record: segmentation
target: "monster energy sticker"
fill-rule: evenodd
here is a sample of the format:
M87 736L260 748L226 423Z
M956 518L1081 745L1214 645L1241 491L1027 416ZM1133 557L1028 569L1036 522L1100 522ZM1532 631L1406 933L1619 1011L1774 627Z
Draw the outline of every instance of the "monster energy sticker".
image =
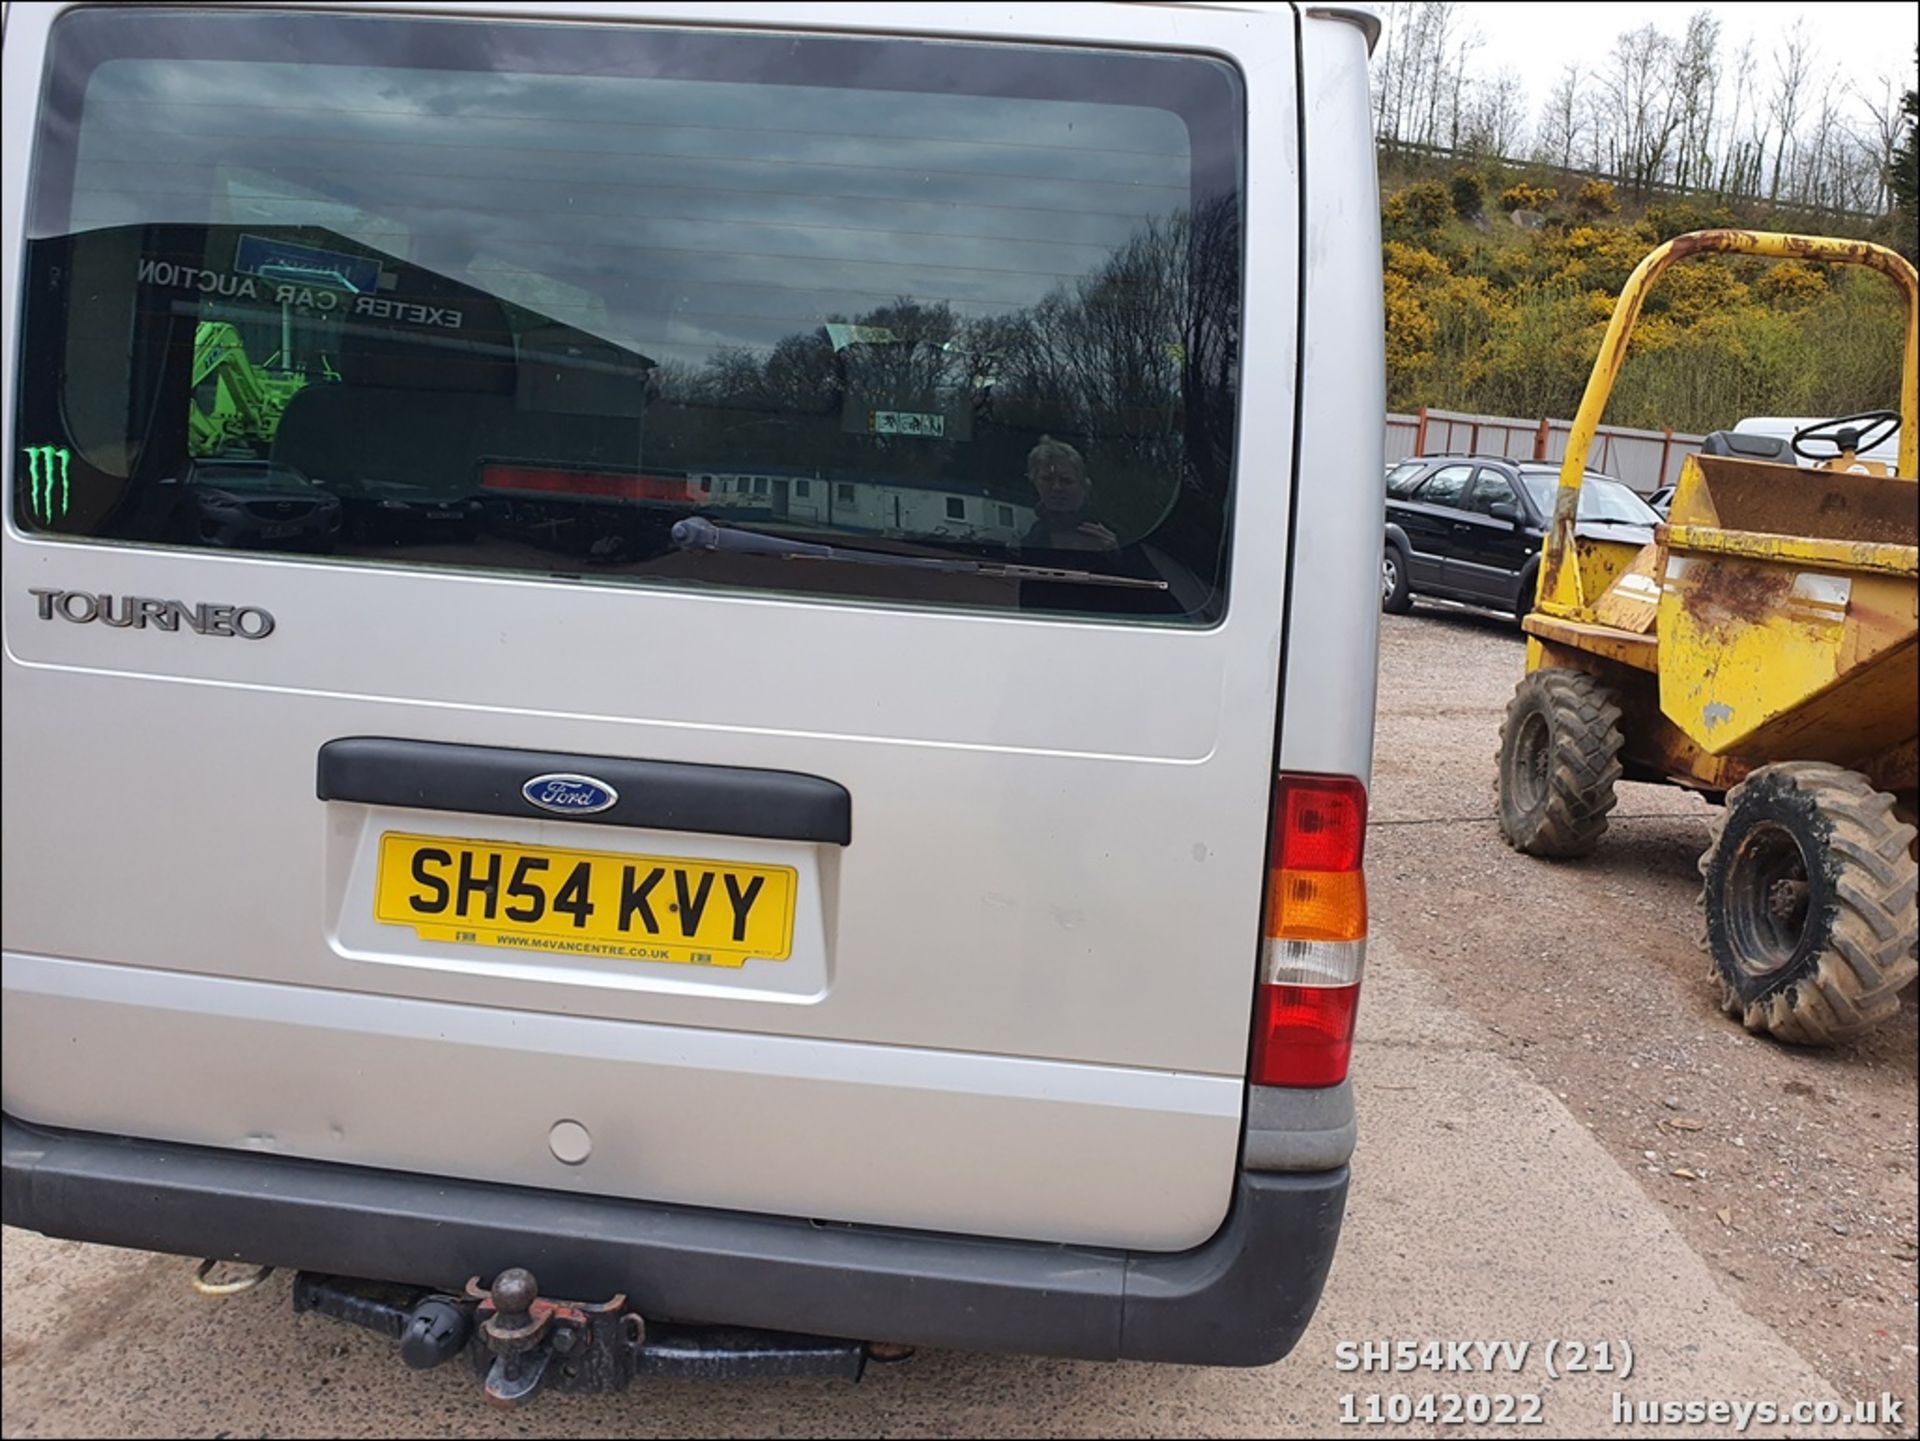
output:
M45 445L25 447L29 475L31 516L39 524L50 524L66 515L70 501L69 465L71 453L67 448Z

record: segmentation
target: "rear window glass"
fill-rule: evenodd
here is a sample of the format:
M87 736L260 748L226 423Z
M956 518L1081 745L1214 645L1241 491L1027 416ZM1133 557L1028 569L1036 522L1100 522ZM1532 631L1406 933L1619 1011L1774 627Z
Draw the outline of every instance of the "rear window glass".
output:
M1240 300L1243 97L1231 66L1201 57L977 44L319 15L217 15L132 8L68 14L56 27L28 235L23 371L12 505L22 529L107 541L562 575L592 581L765 589L906 602L1210 623L1225 610Z

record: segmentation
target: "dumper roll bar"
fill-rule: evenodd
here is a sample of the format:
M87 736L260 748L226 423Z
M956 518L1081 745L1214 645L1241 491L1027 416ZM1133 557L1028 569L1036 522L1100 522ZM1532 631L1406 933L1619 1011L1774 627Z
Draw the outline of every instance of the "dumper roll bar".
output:
M1645 297L1657 277L1673 263L1695 255L1721 253L1865 266L1883 273L1902 288L1907 304L1900 400L1901 425L1896 472L1905 479L1920 477L1920 283L1913 265L1889 248L1865 241L1730 229L1686 233L1654 249L1636 266L1619 295L1568 438L1552 519L1545 541L1536 605L1552 613L1575 616L1588 606L1579 564L1572 562L1579 496L1591 445L1626 354L1627 343Z

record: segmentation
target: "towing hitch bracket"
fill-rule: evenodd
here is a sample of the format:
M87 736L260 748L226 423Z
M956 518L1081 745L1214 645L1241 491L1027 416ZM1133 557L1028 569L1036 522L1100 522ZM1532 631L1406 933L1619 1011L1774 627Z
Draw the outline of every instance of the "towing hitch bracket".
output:
M376 1332L398 1343L402 1358L411 1369L427 1369L466 1354L490 1404L512 1409L548 1389L566 1392L625 1391L636 1376L710 1380L787 1377L861 1379L867 1360L891 1361L911 1354L909 1348L871 1346L864 1342L730 1327L650 1323L629 1309L622 1293L600 1304L542 1298L532 1273L517 1267L500 1272L490 1288L472 1277L461 1296L405 1285L307 1273L297 1274L292 1294L295 1312L314 1312Z
M624 1293L600 1304L553 1300L539 1296L536 1278L522 1267L504 1270L488 1289L475 1277L467 1283L467 1296L476 1302L477 1345L470 1349L476 1371L483 1376L485 1400L503 1408L518 1407L547 1385L562 1391L623 1391L634 1376L647 1331L642 1317L627 1310Z

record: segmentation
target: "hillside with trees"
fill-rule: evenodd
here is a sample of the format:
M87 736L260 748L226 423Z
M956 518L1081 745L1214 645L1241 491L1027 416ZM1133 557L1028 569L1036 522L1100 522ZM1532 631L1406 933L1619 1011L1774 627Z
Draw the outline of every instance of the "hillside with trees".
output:
M1525 113L1519 76L1474 71L1475 37L1459 5L1443 0L1388 6L1387 29L1375 57L1374 100L1381 169L1390 405L1399 410L1424 405L1528 417L1573 414L1619 287L1651 246L1688 230L1727 225L1873 238L1915 255L1914 82L1889 70L1870 83L1819 69L1800 21L1768 55L1724 51L1714 15L1699 11L1674 35L1650 25L1623 33L1604 61L1562 71L1537 119ZM1899 292L1885 278L1858 268L1696 258L1671 269L1652 291L1607 418L1621 424L1706 431L1746 414L1841 414L1896 403L1902 320Z

